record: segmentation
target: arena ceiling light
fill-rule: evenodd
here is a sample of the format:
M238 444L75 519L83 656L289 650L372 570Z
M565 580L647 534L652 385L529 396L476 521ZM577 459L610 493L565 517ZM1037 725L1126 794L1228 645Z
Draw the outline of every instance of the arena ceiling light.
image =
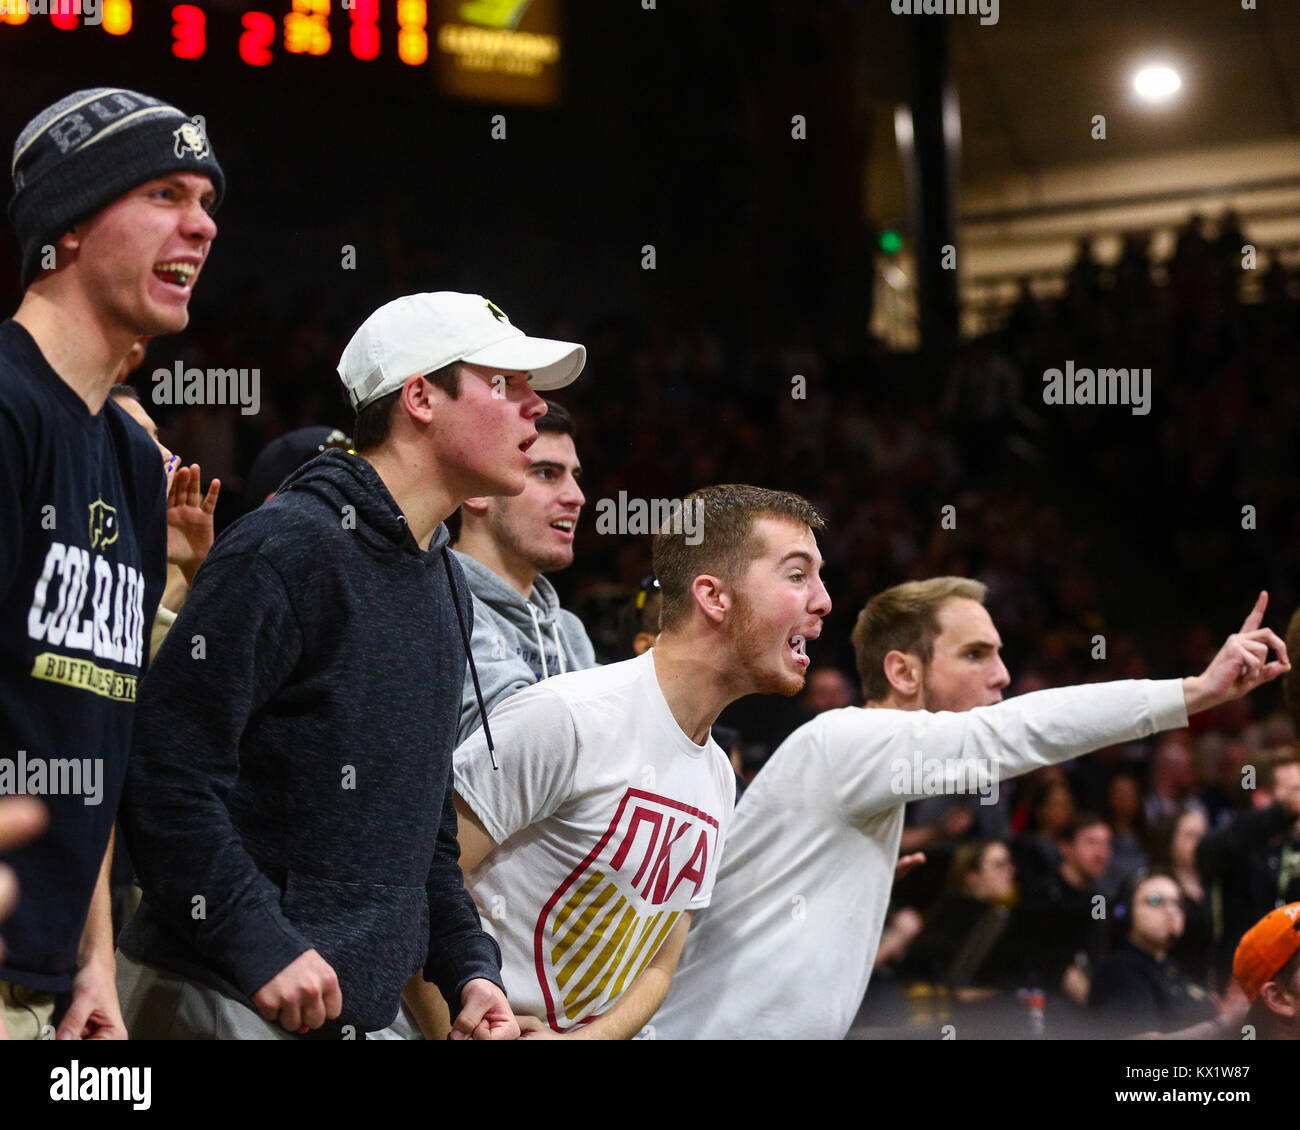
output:
M1139 70L1134 79L1134 89L1141 98L1153 102L1165 101L1174 95L1182 86L1181 78L1175 70L1165 65L1151 65Z

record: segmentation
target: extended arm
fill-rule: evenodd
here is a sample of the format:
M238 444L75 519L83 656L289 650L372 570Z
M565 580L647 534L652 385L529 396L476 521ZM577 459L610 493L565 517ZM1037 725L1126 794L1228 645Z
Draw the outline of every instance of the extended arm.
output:
M1188 715L1239 697L1290 669L1284 643L1271 630L1258 627L1268 600L1263 592L1239 632L1230 636L1202 675L1179 680L1110 682L1040 691L962 713L890 711L887 719L872 718L876 711L860 711L836 721L832 736L853 751L850 757L834 749L835 778L847 809L854 815L870 815L926 795L979 792L982 798L995 799L998 781L1110 745L1186 725ZM1270 647L1279 659L1267 661Z

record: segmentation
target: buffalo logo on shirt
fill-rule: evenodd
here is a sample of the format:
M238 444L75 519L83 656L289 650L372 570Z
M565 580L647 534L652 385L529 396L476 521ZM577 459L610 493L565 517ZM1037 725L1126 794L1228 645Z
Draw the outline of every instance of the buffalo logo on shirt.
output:
M89 532L91 549L104 549L117 540L119 531L117 509L99 498L94 502L90 504Z
M551 1026L560 1032L602 1010L617 999L651 961L682 914L710 892L718 861L718 821L708 814L674 800L638 789L627 789L604 836L579 867L570 874L544 906L535 931L535 960Z

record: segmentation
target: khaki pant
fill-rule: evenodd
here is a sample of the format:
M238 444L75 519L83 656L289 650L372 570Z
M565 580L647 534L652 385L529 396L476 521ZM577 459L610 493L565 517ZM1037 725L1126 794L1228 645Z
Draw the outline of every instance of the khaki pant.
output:
M368 1033L366 1039L371 1040L421 1040L425 1039L408 1005L403 1001L400 1007L399 1012L393 1023L388 1028L375 1032Z
M133 961L119 950L116 955L119 1002L130 1038L146 1040L295 1040L295 1036L278 1025L266 1022L255 1012L209 987L157 968Z
M9 1038L13 1040L34 1040L53 1037L53 1016L56 1004L54 995L13 983L0 981L0 1018L7 1029Z
M134 961L118 949L116 956L119 1002L130 1038L144 1040L292 1040L299 1038L278 1024L265 1021L258 1014L214 989L164 970ZM413 1017L404 1005L391 1027L364 1037L373 1040L423 1040Z

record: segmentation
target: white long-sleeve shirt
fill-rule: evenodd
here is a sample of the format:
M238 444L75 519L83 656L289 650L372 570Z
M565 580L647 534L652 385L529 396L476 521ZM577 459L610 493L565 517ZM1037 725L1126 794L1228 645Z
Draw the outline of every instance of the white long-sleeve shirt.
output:
M940 792L975 791L981 781L1001 781L1059 761L1188 723L1181 680L1105 682L1036 692L962 713L847 708L825 712L790 734L761 771L738 805L709 908L696 914L668 996L652 1022L656 1039L841 1039L847 1034L866 991L886 917L907 802Z

